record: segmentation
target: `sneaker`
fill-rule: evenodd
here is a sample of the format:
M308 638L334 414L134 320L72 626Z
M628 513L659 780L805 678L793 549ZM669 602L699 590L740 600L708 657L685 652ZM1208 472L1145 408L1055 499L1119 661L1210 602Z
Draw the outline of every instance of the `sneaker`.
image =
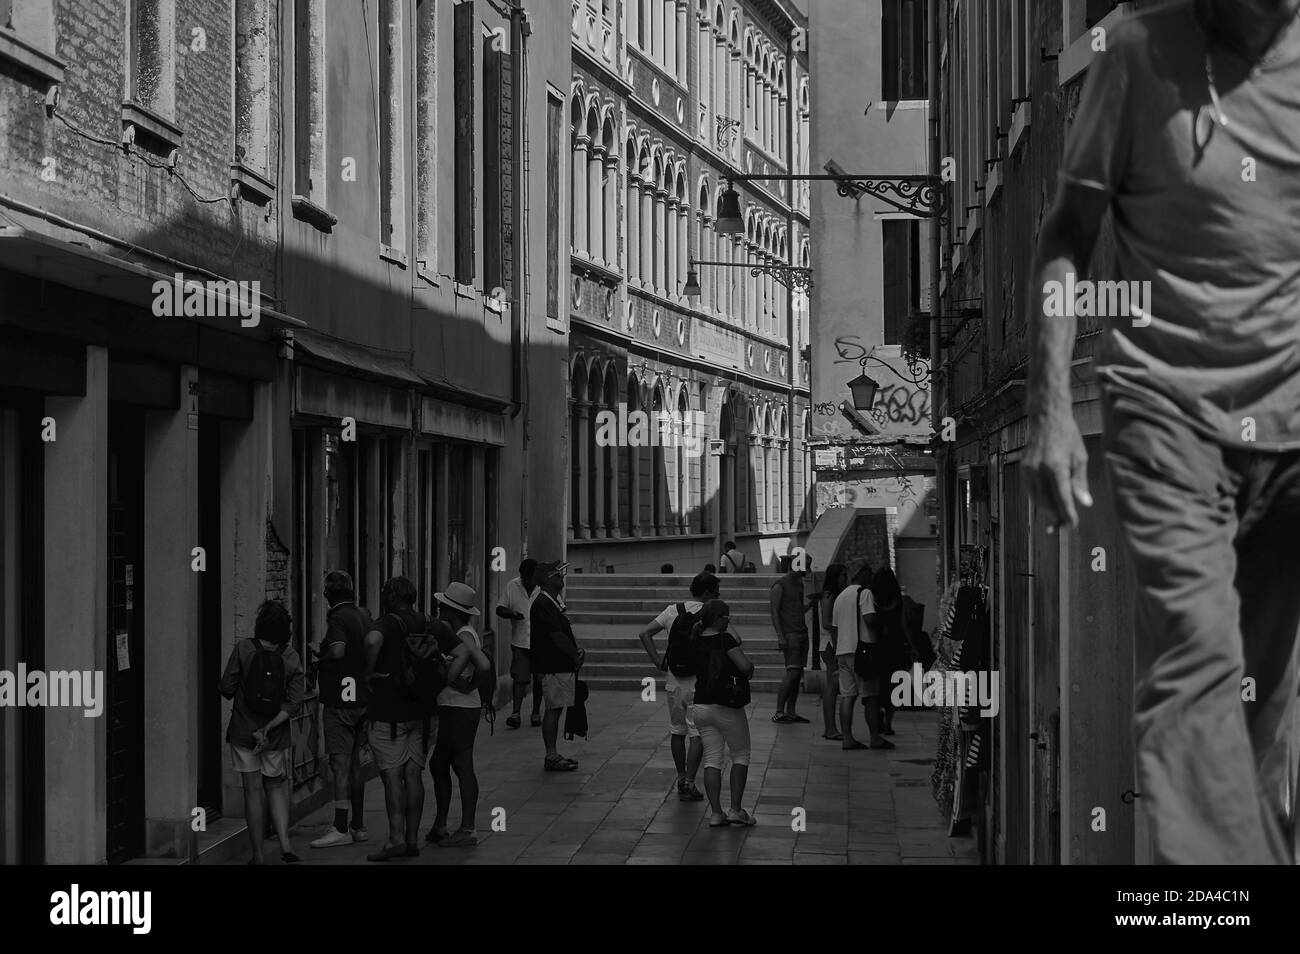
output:
M474 831L457 830L438 843L439 847L446 848L459 848L474 847L479 843Z
M347 844L353 843L355 836L340 831L332 826L327 833L311 842L310 845L312 849L322 849Z
M704 800L705 796L694 783L683 780L678 787L679 800L685 802L696 802Z
M363 843L368 841L368 831L365 827L351 829L351 838L354 843Z

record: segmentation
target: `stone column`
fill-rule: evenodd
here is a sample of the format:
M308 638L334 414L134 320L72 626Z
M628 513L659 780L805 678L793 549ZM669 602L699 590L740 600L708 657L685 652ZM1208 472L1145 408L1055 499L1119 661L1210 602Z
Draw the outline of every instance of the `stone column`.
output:
M586 135L578 135L574 143L572 178L572 240L574 250L586 255L589 249L587 200L588 196L587 176L588 168L587 154L590 141Z
M85 396L46 398L44 413L55 421L57 439L44 444L43 540L44 544L44 669L101 673L101 714L89 719L82 708L48 708L43 711L45 747L45 863L50 864L103 864L107 857L105 764L109 715L107 695L109 667L116 664L108 629L108 351L104 347L86 347Z
M618 157L616 149L604 157L605 170L604 235L603 245L606 262L611 268L618 270L622 264L619 252L617 225L618 193L620 178L618 174Z
M147 569L148 610L143 621L144 658L146 662L144 704L146 854L152 857L188 857L198 848L191 829L199 756L199 718L195 700L214 687L198 685L200 647L197 639L177 639L178 632L199 633L200 574L191 568L193 546L216 552L221 542L200 540L198 514L198 429L189 429L188 414L197 412L197 398L189 388L199 380L197 368L183 367L178 380L178 410L146 411L144 442L144 564ZM204 572L219 572L215 566Z
M590 496L587 492L587 483L591 465L589 449L591 441L590 434L590 404L586 401L579 401L575 403L576 419L575 451L578 456L578 492L577 496L579 508L578 520L576 526L578 539L587 539L591 537L592 517L590 510Z
M606 495L605 478L605 448L595 439L598 432L597 421L601 408L599 402L593 401L591 408L592 419L589 425L589 453L592 469L591 478L584 488L591 487L591 537L596 538L605 537L607 533Z
M640 276L643 289L651 289L655 288L654 256L655 185L647 179L642 181L641 232L641 265Z
M678 274L677 269L678 239L677 220L679 216L680 203L676 196L668 195L666 199L665 269L665 279L664 290L667 298L673 301L679 300Z
M626 212L627 216L626 239L626 275L629 285L639 282L641 275L641 216L640 177L628 171L628 179Z
M594 143L589 147L588 172L588 225L587 229L589 256L591 260L602 263L607 259L603 239L604 221L603 198L604 194L603 177L605 150L602 145Z
M677 251L676 268L679 282L684 282L686 273L688 269L688 242L687 227L689 212L687 208L681 208L677 218ZM674 299L681 301L685 301L680 288L674 285Z
M654 288L661 294L667 294L667 274L665 252L665 237L668 193L666 189L658 188L655 192L655 233L653 237L654 245Z

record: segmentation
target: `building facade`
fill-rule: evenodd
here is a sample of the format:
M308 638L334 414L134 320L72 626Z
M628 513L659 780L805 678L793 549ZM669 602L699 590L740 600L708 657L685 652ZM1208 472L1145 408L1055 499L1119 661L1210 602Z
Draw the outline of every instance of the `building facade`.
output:
M377 614L381 580L400 573L417 582L422 608L452 579L475 586L485 618L521 557L563 557L569 285L552 252L569 243L566 111L571 94L570 35L564 20L487 0L387 0L367 5L308 0L128 0L92 5L60 0L11 0L0 36L0 502L0 669L101 672L107 700L95 719L72 707L0 707L0 858L5 862L116 862L142 855L193 856L204 837L193 821L243 814L240 787L223 744L229 708L215 693L222 666L263 599L282 599L294 617L294 643L305 663L323 631L322 574L341 567L355 576L359 601ZM311 699L293 723L293 803L300 814L323 800L322 751Z
M812 182L813 263L817 279L811 297L817 328L811 351L813 378L811 446L815 479L815 528L808 547L820 564L868 559L873 566L892 565L910 597L926 607L925 625L932 624L937 613L936 576L937 503L932 439L928 341L923 330L929 307L929 219L868 194L840 195L835 181ZM924 0L818 0L809 7L813 110L811 164L817 172L843 172L854 176L914 176L928 173L927 4ZM856 409L848 383L864 373L877 385L871 409Z
M957 579L962 561L977 568L972 575L989 588L994 666L1002 675L1002 710L993 727L993 747L979 812L989 859L1007 863L1127 864L1148 862L1150 854L1134 773L1131 725L1135 668L1132 573L1112 507L1099 443L1101 420L1091 360L1101 330L1100 319L1080 318L1074 354L1073 407L1089 455L1088 480L1097 505L1081 510L1079 529L1050 535L1039 526L1021 460L1027 437L1024 399L1032 261L1038 229L1056 193L1065 132L1078 105L1083 80L1111 25L1147 4L1075 0L997 2L948 0L941 5L941 85L937 92L943 156L951 159L950 214L941 243L941 314L963 317L944 320L941 365L936 371L939 416L953 419L955 439L939 443L945 580ZM1107 222L1094 254L1088 278L1113 276L1113 235Z
M751 276L749 268L698 266L699 297L683 294L693 261L810 265L808 184L777 180L738 182L745 231L730 235L716 230L717 205L729 174L778 175L806 171L810 98L802 14L786 0L572 0L573 77L568 99L570 164L570 411L569 554L574 567L584 572L657 572L663 562L694 570L717 560L723 542L733 540L760 569L774 569L800 540L811 518L806 440L810 370L799 354L810 338L807 296L766 273ZM649 419L646 431L634 427L641 413Z

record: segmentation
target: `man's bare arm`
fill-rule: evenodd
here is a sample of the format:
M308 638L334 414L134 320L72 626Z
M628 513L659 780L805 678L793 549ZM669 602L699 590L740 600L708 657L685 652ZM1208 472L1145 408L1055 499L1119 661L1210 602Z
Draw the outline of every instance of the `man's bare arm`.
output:
M1077 323L1070 307L1067 315L1047 316L1044 309L1045 290L1052 281L1065 288L1069 273L1079 278L1089 262L1110 197L1098 190L1067 184L1060 189L1055 204L1043 224L1033 267L1027 319L1031 342L1027 395L1030 435L1025 461L1039 506L1046 510L1046 522L1049 533L1060 525L1077 526L1076 501L1083 506L1092 506L1086 476L1087 456L1072 411L1070 372Z

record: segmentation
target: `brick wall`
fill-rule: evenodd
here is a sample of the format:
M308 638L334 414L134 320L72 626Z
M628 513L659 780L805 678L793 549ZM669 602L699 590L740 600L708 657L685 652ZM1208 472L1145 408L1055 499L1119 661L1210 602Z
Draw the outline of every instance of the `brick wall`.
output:
M235 211L224 197L230 193L230 164L234 154L231 3L221 0L187 0L176 8L174 123L183 130L176 169L199 195L223 201L199 203L169 171L147 166L144 156L158 164L164 157L142 150L140 155L127 154L120 146L90 141L60 120L60 116L87 135L116 144L122 137L122 104L127 92L127 0L80 0L55 3L55 54L68 65L55 118L45 115L43 89L5 62L0 69L0 175L7 195L151 250L242 280L260 280L266 293L274 287L273 257L265 253L275 237L274 223L265 220L265 210L244 202ZM277 63L271 63L271 110L278 110ZM55 180L45 182L40 176L45 158L54 159ZM278 119L272 115L272 163L278 154ZM272 20L271 50L277 50L278 29ZM204 49L196 50L195 28L202 30Z

